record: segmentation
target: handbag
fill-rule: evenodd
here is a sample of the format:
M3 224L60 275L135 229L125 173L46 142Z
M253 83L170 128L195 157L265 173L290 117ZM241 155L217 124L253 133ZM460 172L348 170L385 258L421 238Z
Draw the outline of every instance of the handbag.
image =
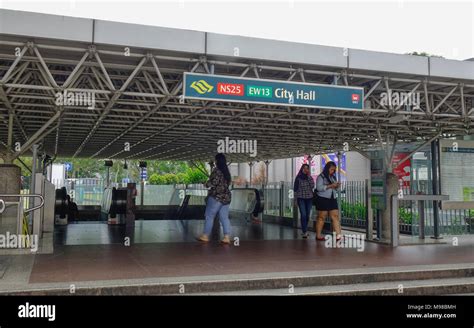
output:
M313 192L313 195L312 202L314 206L317 206L319 199L319 197L317 193L317 192L316 188Z

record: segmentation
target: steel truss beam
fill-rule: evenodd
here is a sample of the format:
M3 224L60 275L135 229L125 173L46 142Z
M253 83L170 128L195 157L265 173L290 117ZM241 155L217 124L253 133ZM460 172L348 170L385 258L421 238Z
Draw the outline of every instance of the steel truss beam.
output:
M46 151L58 156L70 156L100 158L119 158L208 160L216 151L217 140L226 138L258 140L257 160L286 157L341 149L345 141L362 154L369 147L376 145L377 134L396 136L393 143L429 140L439 131L454 136L474 133L473 125L474 115L474 80L428 79L423 77L383 74L376 72L356 72L292 66L282 63L257 63L250 60L209 58L201 54L185 55L142 52L132 52L126 57L120 47L82 46L62 46L43 40L39 43L5 41L0 34L0 122L5 128L0 129L0 139L5 145L19 141L23 146L16 156L26 153L32 144L42 142ZM200 72L206 74L219 74L316 83L338 82L348 85L364 87L366 109L362 112L280 106L238 104L226 102L206 102L181 99L183 72ZM69 92L95 94L95 108L75 105L60 107L55 103L57 92ZM420 107L401 104L382 104L381 98L382 92L420 93ZM252 159L246 154L232 154L233 161L247 162ZM395 116L403 116L396 124L390 120ZM123 148L126 142L129 146L128 152Z

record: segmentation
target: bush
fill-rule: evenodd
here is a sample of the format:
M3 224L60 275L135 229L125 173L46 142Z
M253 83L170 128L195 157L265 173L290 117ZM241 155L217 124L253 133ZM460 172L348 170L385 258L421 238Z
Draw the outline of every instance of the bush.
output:
M399 221L402 223L409 224L413 224L413 219L417 220L419 219L419 215L417 213L413 213L407 209L405 208L399 208L398 212L399 216Z
M188 168L185 173L177 173L179 174L168 173L160 175L156 173L152 174L149 179L149 183L155 185L159 185L182 184L195 184L204 183L207 181L208 177L203 173L197 169Z
M153 185L162 185L166 184L166 181L163 175L160 175L156 173L155 173L151 175L149 179L149 183Z
M190 179L188 178L187 174L183 173L178 173L177 175L176 173L177 180L178 182L176 183L183 184L189 184L188 180Z
M178 182L178 178L175 174L169 173L165 174L163 176L165 180L165 184L169 185L172 184L177 184Z
M178 181L178 176L174 174L170 173L165 174L161 175L155 173L151 175L149 179L149 183L155 185L167 185L180 183Z
M188 168L186 172L186 173L188 180L187 184L194 184L205 183L209 177L199 170L195 168Z
M366 220L367 210L365 205L359 202L353 204L346 201L342 201L341 204L341 212L342 210L344 216L356 219L359 219Z

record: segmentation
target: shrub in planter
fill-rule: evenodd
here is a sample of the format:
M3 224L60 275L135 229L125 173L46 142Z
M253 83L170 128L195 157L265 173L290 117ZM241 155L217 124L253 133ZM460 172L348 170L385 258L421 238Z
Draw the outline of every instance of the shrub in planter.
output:
M399 217L399 222L412 225L413 223L414 218L417 222L419 219L419 215L416 213L414 213L405 208L401 207L398 211Z

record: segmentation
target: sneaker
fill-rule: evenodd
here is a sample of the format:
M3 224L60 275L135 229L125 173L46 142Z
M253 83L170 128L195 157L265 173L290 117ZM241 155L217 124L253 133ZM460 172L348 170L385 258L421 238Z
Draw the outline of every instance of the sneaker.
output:
M303 239L307 239L309 237L309 233L307 232L305 233L303 233L302 236Z
M231 243L230 236L228 235L224 235L224 237L221 241L221 243L225 244L229 244Z
M196 239L199 241L202 242L209 242L209 240L208 236L203 234L204 235L202 235Z

